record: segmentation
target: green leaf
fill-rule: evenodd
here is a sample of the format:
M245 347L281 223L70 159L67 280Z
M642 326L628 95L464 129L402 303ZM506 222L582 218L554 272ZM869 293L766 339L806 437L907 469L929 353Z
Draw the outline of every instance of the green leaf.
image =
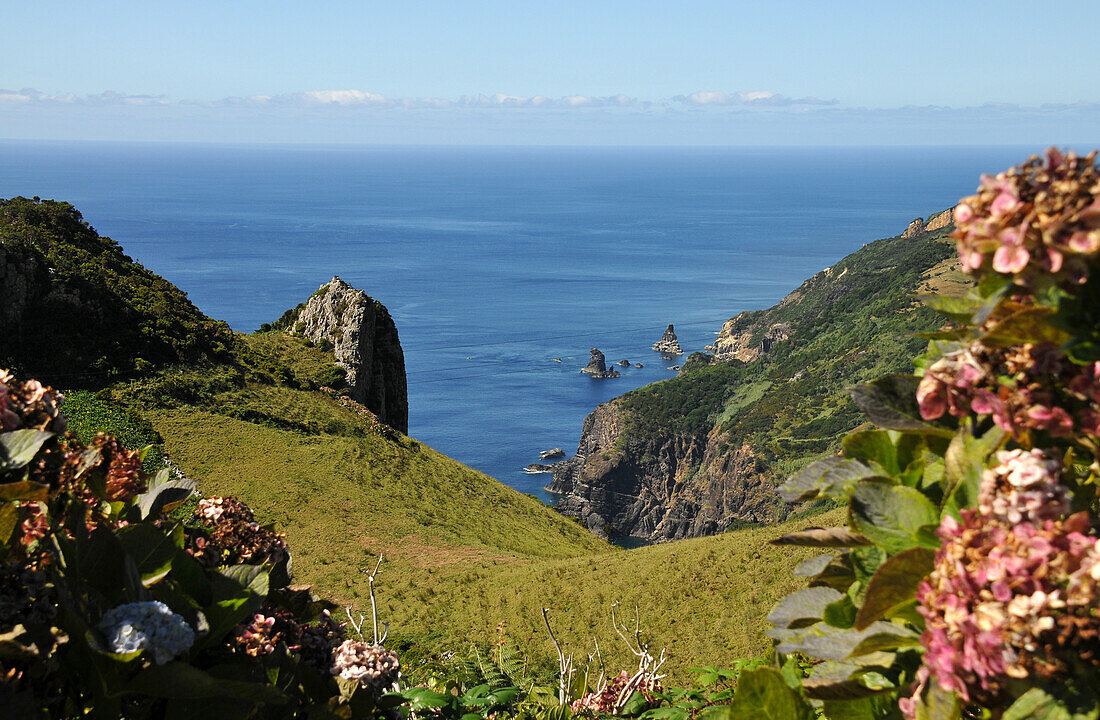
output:
M827 605L822 615L822 619L828 624L834 627L843 628L851 628L858 612L850 596L846 595L840 599Z
M950 437L952 431L945 427L929 423L921 418L916 399L916 392L920 377L908 375L895 374L888 375L868 383L849 388L849 392L853 400L874 424L881 428L895 430Z
M408 700L412 710L421 710L446 707L452 699L451 695L435 692L426 687L413 687L399 693Z
M889 431L874 429L867 429L851 432L842 441L844 457L854 460L860 460L877 464L889 476L898 475L902 469L899 465L898 453Z
M870 539L852 532L846 528L835 527L829 528L812 527L804 530L788 534L771 541L770 544L779 546L786 545L821 547L846 548L863 546L872 544Z
M138 694L160 698L184 700L207 698L224 698L249 701L254 704L283 704L286 700L285 695L276 688L265 684L216 678L184 662L174 661L161 665L154 665L138 673L129 684L128 690Z
M885 633L872 635L865 638L851 651L848 658L857 658L874 653L885 652L892 652L903 648L920 646L920 635L897 626L899 631L904 631L904 634L896 633Z
M1002 720L1097 720L1100 716L1100 708L1097 704L1097 697L1090 692L1079 693L1065 687L1052 692L1052 688L1033 687L1021 696L1005 711Z
M933 570L935 553L931 549L916 547L901 552L887 559L873 576L867 588L865 599L855 620L854 626L861 631L877 620L890 617L892 610L913 600L917 587L923 578Z
M218 568L215 572L220 577L236 583L243 589L265 598L269 590L268 577L270 567L263 565L251 565L243 564L239 565Z
M1050 315L1056 313L1054 308L1038 306L1018 311L1001 320L991 331L982 336L981 342L990 347L1010 347L1024 344L1049 342L1059 346L1071 338L1070 334L1053 326L1048 320Z
M762 668L742 673L739 680L737 691L730 705L705 713L703 717L714 720L740 720L744 718L752 718L762 720L812 720L814 716L813 708L794 690L787 685L778 671L771 668Z
M115 534L105 527L100 527L91 533L86 541L77 543L77 573L69 573L81 579L103 595L109 606L135 601L141 599L142 586L141 579L134 562Z
M3 502L0 506L0 547L6 545L10 540L15 529L19 524L19 513L16 506L10 502Z
M861 479L875 476L879 474L861 462L836 456L812 463L790 478L779 487L778 492L785 502L792 503L823 496L827 497L846 498L848 489L856 482Z
M835 559L834 555L827 554L813 557L800 563L793 571L794 575L800 577L814 577L820 573Z
M145 587L149 587L168 575L177 552L183 546L183 527L178 524L168 533L150 524L140 523L122 528L118 533L119 541L133 559Z
M979 438L973 437L968 420L961 426L952 439L944 458L945 476L947 487L944 498L946 504L954 498L955 507L968 507L976 504L985 462L989 456L1003 444L1008 434L996 425Z
M893 555L918 544L917 533L924 525L938 525L940 518L939 509L919 491L911 487L868 482L861 482L853 489L850 507L850 520L855 529Z
M919 298L922 303L934 310L960 323L968 323L981 306L982 300L972 295L964 296L927 295Z
M5 472L24 467L30 463L46 441L53 437L55 433L30 429L23 429L0 433L0 472Z
M916 720L962 720L962 708L960 700L953 692L945 691L935 682L930 682L928 688L916 707Z
M49 486L29 480L0 484L0 501L26 501L39 502L46 501L49 497Z
M647 705L647 701L642 692L634 691L621 710L620 714L624 716L634 716L644 711Z
M837 628L821 623L805 628L788 629L784 628L773 628L765 632L770 637L779 641L775 649L777 653L787 655L799 653L816 658L840 662L848 659L853 650L869 637L880 634L892 634L908 636L910 632L892 623L879 621L862 631Z
M767 617L768 621L777 627L794 629L808 626L821 621L826 606L845 597L835 589L827 587L811 587L790 594L783 598Z
M173 477L167 467L158 472L149 483L147 491L136 498L137 503L143 520L157 513L170 511L184 502L196 493L196 485L192 480Z

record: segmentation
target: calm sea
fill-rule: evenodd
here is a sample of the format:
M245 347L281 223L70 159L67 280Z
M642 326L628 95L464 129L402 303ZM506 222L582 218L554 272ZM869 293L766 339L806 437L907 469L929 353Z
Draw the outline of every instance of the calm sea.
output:
M336 274L386 304L396 320L407 362L411 435L521 491L540 494L547 475L524 475L522 468L551 446L575 450L583 418L594 406L623 392L674 375L650 346L672 322L686 352L703 349L726 319L743 310L768 307L816 272L870 241L900 233L911 219L945 208L975 188L979 173L1003 169L1040 148L846 148L842 149L584 148L396 148L0 142L0 197L35 195L71 201L98 230L120 242L128 254L181 287L208 314L247 332L301 301ZM641 362L618 379L594 380L577 373L594 345L613 361Z

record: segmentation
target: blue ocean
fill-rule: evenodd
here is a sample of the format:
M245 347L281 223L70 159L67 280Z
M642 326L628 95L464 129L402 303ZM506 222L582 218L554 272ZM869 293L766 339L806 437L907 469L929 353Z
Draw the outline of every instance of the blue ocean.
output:
M397 324L407 364L411 435L521 491L543 496L546 477L522 472L541 450L559 446L573 453L584 417L596 405L634 388L675 375L650 347L673 322L684 351L702 350L728 318L741 311L769 307L811 275L872 240L899 234L911 219L944 209L975 189L979 173L1000 170L1042 148L448 148L42 143L0 141L0 197L20 195L68 200L99 232L120 242L128 254L182 288L203 311L241 331L254 331L337 275L388 306ZM603 350L609 363L624 359L645 367L624 369L622 378L595 380L578 373L593 346Z

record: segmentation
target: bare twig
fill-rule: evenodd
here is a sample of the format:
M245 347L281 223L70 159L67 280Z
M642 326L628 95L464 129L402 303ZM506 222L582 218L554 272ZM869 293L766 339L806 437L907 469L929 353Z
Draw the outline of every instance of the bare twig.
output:
M543 607L543 613L544 621L551 639L558 655L559 663L559 684L558 697L559 705L565 705L568 698L568 690L571 677L574 671L572 655L566 657L556 637L553 632L548 618L549 608Z
M368 573L368 580L373 622L373 643L380 646L388 635L388 623L385 623L385 633L380 640L378 630L378 622L376 602L374 587L375 578L379 572L381 563L384 555L380 553L374 570Z

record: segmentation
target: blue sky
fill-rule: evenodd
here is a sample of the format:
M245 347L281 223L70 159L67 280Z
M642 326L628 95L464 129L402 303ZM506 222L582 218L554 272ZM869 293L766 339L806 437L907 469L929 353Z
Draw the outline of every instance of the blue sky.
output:
M1100 2L879 2L778 0L772 2L654 1L296 2L238 0L174 2L40 1L0 7L0 137L21 138L414 143L724 144L928 144L1089 142L1100 139L1100 45L1080 29L1100 27Z

